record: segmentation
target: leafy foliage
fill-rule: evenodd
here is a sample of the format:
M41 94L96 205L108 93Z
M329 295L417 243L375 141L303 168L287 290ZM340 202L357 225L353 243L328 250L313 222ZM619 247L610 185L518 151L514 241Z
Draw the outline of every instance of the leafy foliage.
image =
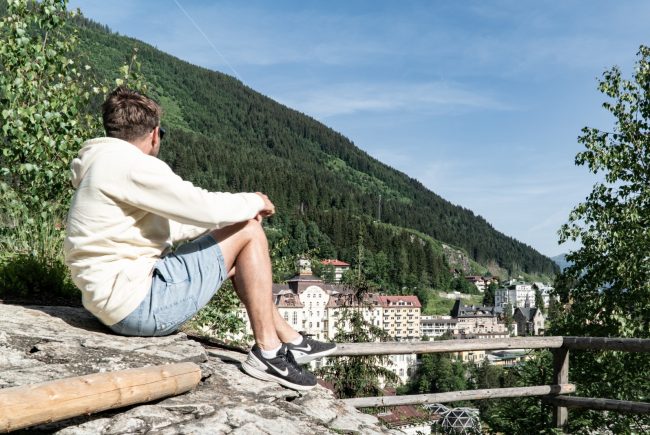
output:
M483 296L482 304L485 306L494 306L495 300L495 293L498 288L497 284L493 282L490 282L490 283L485 290Z
M539 289L535 288L535 307L540 310L542 314L546 314L546 310L542 293Z
M528 433L545 434L562 433L552 427L552 408L535 397L518 398L498 399L480 401L476 403L480 411L481 419L490 433L517 434ZM531 358L511 368L505 368L484 363L470 368L469 373L469 385L473 389L508 388L551 384L552 378L552 353L545 350L534 352Z
M190 321L188 327L212 338L226 342L231 342L236 337L235 344L242 344L247 345L253 338L247 335L242 335L242 331L245 331L245 321L237 315L240 306L239 299L234 290L231 281L226 281L209 303L198 312Z
M504 307L503 314L503 320L506 327L510 334L512 335L514 331L514 325L515 323L513 314L514 310L514 309L511 303L507 303Z
M463 390L467 389L467 378L466 371L467 367L460 361L454 358L450 354L440 353L434 353L430 354L424 354L420 356L417 370L408 383L399 390L399 394L417 394L438 393ZM446 340L453 338L446 334L437 339Z
M75 61L72 55L78 41L76 31L66 25L68 17L65 1L45 0L40 2L24 0L9 0L0 23L0 35L3 41L0 45L0 113L2 154L0 158L0 197L3 207L0 217L0 262L3 279L2 294L13 292L21 296L48 287L53 291L60 289L62 293L70 292L73 287L64 272L61 250L62 242L62 219L72 191L66 175L71 160L86 135L98 129L98 119L87 114L87 108L93 96L91 85L85 72L90 68Z
M0 45L0 116L2 153L0 157L0 196L3 206L0 216L0 294L20 297L57 294L67 296L77 293L65 270L62 253L63 221L72 192L68 177L69 165L85 138L99 134L101 124L96 111L90 109L107 89L91 77L91 67L78 59L78 29L69 25L72 15L66 9L67 1L53 0L10 0L1 4L4 13L0 22L0 35L3 41ZM122 70L123 80L137 76L135 69L127 65ZM130 85L140 85L136 79Z
M566 256L571 264L563 273L557 287L564 303L571 302L566 314L554 322L553 334L650 338L650 177L650 48L641 45L632 80L625 80L616 66L605 72L599 83L599 89L609 99L602 105L614 117L614 127L610 132L585 126L578 141L586 148L576 156L576 165L586 165L591 172L602 176L584 202L577 205L560 231L561 241L571 240L581 242L582 247ZM650 380L643 374L650 363L650 355L613 352L576 352L572 357L570 378L577 384L579 395L629 400L646 400L650 395ZM609 428L616 433L627 433L647 429L650 419L646 417L589 412L584 425L574 424L574 430Z
M433 354L425 354L421 356L417 372L413 378L406 387L405 391L415 394L437 393L464 390L466 389L465 367L462 362L451 358L448 354L435 353Z
M54 216L60 215L71 190L67 178L60 175L67 172L69 163L86 135L99 131L97 118L86 114L91 97L91 86L83 72L88 66L81 67L71 56L77 42L76 32L66 26L65 2L50 0L41 1L9 0L6 14L0 22L3 43L0 47L2 70L0 77L0 101L2 125L2 154L0 170L3 191L12 191L16 194L10 197L9 210L24 209L31 213L38 212Z

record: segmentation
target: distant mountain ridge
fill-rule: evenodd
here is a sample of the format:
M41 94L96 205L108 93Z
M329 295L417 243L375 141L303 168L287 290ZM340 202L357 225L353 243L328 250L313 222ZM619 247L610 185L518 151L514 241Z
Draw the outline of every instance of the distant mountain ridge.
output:
M561 254L550 258L558 265L561 271L562 271L571 265L572 263L566 260L566 255L568 254Z
M137 40L112 33L104 26L81 18L78 22L83 52L99 76L110 77L129 58L132 48L136 45L144 76L151 84L151 94L160 101L165 111L163 122L169 131L160 156L180 175L207 189L224 190L265 191L277 205L279 214L270 224L279 231L268 234L271 240L288 240L282 248L284 254L291 255L317 247L321 256L333 256L349 262L362 261L368 269L397 286L429 280L434 285L434 274L442 274L446 267L430 243L394 229L398 227L415 230L447 244L463 249L470 258L482 264L494 263L514 274L518 272L552 275L559 271L555 263L532 248L495 230L485 219L464 208L452 204L426 188L418 181L374 159L342 135L310 117L282 105L251 89L232 77L184 62ZM390 226L376 225L381 195L381 222ZM359 242L366 248L359 258ZM400 268L407 269L406 275L398 277Z

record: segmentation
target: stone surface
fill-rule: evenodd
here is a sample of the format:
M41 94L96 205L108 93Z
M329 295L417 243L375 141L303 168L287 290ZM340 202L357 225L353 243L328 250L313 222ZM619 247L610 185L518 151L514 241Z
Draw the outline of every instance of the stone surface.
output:
M150 338L122 337L114 335L91 315L81 308L0 305L0 388L30 384L81 375L176 362L190 361L200 364L203 379L197 388L185 394L124 409L117 409L31 428L33 432L66 434L113 434L136 433L167 434L276 434L280 435L303 434L355 433L364 434L396 433L380 426L376 417L363 414L335 399L329 390L319 386L308 392L298 392L249 377L240 370L240 363L245 359L245 354L219 349L207 349L180 333L165 337Z

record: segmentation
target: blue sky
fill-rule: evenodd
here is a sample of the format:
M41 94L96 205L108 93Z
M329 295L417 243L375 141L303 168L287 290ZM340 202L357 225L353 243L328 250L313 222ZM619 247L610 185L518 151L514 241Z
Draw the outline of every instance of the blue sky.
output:
M140 39L189 62L232 75L259 92L319 120L350 138L356 145L383 162L415 178L446 199L486 218L495 228L551 256L576 248L573 244L557 245L557 229L566 221L571 208L586 197L597 178L572 162L580 148L576 140L583 126L611 128L612 120L600 106L603 99L596 89L597 79L605 69L617 64L630 77L639 45L650 44L650 2L641 0L609 1L382 1L301 1L99 0L75 0L68 5L117 32Z

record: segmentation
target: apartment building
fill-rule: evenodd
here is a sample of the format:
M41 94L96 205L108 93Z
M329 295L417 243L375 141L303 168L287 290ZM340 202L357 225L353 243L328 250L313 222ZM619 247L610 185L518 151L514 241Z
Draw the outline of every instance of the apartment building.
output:
M421 316L420 320L421 326L421 336L424 337L434 338L440 337L446 334L456 335L458 332L457 326L458 324L458 320L449 316Z
M380 303L383 308L383 320L382 325L384 330L397 341L404 341L419 340L421 336L420 327L420 321L421 305L417 296L379 296Z
M526 306L533 307L535 306L535 291L531 283L517 282L504 288L500 288L495 291L495 313L503 313L505 307L509 304L511 305L513 310L518 307L522 307Z
M456 334L467 336L481 334L507 334L507 330L504 323L498 321L498 317L495 311L495 307L483 306L471 306L463 305L460 300L457 300L454 305L451 311L451 317L457 320L456 330Z

